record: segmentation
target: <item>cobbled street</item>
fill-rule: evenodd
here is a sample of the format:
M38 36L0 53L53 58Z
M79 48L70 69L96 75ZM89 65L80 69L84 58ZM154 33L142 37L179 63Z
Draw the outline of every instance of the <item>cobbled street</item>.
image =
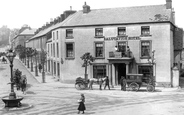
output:
M80 94L83 93L86 99L85 104L87 109L85 112L86 115L119 115L184 115L184 96L183 89L171 88L157 88L156 86L156 91L152 93L146 92L143 87L141 91L135 92L125 91L121 91L119 85L111 90L99 90L99 85L94 85L94 90L76 90L73 84L67 84L61 83L57 81L42 83L39 82L21 62L17 58L14 61L14 68L17 68L22 71L23 75L26 75L28 80L28 86L26 94L24 94L20 91L15 90L17 96L22 96L25 98L21 101L23 106L31 105L31 107L27 109L12 109L4 108L4 104L2 100L0 102L0 115L73 115L77 114L78 102L76 101L80 98ZM10 91L10 85L6 83L10 83L10 71L9 64L5 64L1 63L0 66L0 97L9 95ZM47 82L47 76L46 79Z

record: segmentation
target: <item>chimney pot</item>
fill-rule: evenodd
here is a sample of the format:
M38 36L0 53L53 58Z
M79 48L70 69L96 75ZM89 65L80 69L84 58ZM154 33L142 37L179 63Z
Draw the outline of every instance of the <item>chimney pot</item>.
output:
M83 13L89 13L90 11L90 6L86 4L86 1L83 6Z
M72 6L70 6L70 10L72 10Z
M166 9L172 9L172 0L166 0Z

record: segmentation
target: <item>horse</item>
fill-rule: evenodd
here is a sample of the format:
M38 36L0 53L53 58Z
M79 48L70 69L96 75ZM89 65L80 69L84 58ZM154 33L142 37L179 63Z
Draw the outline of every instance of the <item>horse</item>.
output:
M107 77L104 77L102 78L98 78L100 79L95 78L91 78L87 79L89 80L89 89L93 89L92 85L95 83L100 85L100 82L102 82L102 85L106 78Z

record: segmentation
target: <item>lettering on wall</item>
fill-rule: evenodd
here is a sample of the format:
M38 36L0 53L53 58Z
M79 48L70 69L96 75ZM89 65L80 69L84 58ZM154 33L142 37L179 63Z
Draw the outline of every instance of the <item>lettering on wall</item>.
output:
M113 40L117 41L118 39L118 41L125 40L140 40L142 39L138 36L129 37L125 36L124 36L122 37L105 37L104 40L107 41L115 41Z

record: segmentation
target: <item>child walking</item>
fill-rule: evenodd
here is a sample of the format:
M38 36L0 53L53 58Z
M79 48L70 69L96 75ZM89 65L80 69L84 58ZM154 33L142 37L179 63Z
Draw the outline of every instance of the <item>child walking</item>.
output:
M85 103L84 105L85 99L85 98L84 94L81 94L81 97L79 101L78 113L79 115L80 111L83 111L82 115L83 113L84 115L84 110L86 110Z

